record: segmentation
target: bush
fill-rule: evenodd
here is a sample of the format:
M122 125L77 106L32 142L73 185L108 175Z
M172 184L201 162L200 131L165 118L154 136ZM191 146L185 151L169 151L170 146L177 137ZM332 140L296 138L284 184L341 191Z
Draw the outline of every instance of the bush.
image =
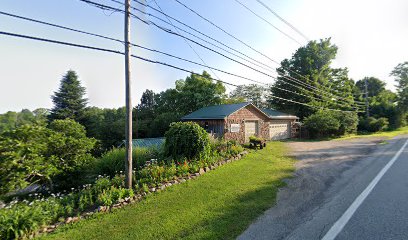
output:
M97 174L103 175L105 174L112 177L116 174L121 171L125 171L125 158L126 148L116 148L106 153L99 159L97 159L91 167L94 174L99 175ZM156 159L160 157L160 147L151 147L147 148L143 147L141 148L133 148L132 154L133 156L133 169L141 169L147 161L152 159Z
M341 136L342 135L354 133L357 131L358 121L359 123L358 114L354 112L338 112L332 114L339 120L340 124L339 131L338 129L337 135Z
M359 128L360 131L372 132L376 132L385 130L388 128L389 124L388 119L386 118L379 118L377 119L373 117L367 117L369 118L364 118L360 119Z
M182 159L186 158L192 160L197 160L208 159L210 156L210 139L208 133L201 127L197 123L189 122L178 122L176 123L172 123L169 130L165 134L166 139L165 140L164 151L166 157L170 157L172 159Z
M305 119L304 124L307 129L308 129L309 133L312 138L325 137L327 137L335 135L339 131L341 124L335 113L330 111L319 111L314 114L311 115Z
M93 158L90 153L96 141L94 139L86 137L84 128L78 123L71 120L56 120L50 124L49 128L42 126L31 126L27 125L5 132L0 135L0 195L22 189L33 184L47 184L52 186L52 180L58 180L57 176L61 175L65 176L66 181L77 179L69 177L71 173L77 171L93 160Z

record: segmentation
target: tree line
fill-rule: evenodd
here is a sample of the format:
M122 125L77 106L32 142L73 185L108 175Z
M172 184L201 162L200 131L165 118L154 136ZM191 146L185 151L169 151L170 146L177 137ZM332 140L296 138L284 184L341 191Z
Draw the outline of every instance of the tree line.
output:
M240 85L228 94L224 85L220 82L214 82L206 71L201 74L192 74L183 79L175 81L175 87L160 92L156 92L147 89L142 95L139 104L133 108L134 125L133 134L136 138L163 137L171 122L177 121L183 116L205 106L249 101L262 108L271 108L298 116L303 122L316 123L316 119L321 119L327 126L327 118L338 120L329 127L336 129L344 122L351 121L350 126L346 127L347 131L335 131L341 134L355 131L357 127L362 131L372 131L398 128L406 125L408 107L408 62L398 64L390 75L394 77L397 83L397 92L393 92L385 88L386 82L374 77L368 77L355 81L349 77L347 68L333 68L332 63L336 56L338 48L329 38L318 41L311 41L306 45L300 48L289 58L282 61L278 73L277 80L266 86L262 86L254 84ZM62 79L58 90L52 96L54 107L49 110L40 108L31 112L25 109L20 112L9 112L0 115L0 132L14 129L27 124L46 126L51 122L57 119L72 119L84 126L88 137L97 139L95 154L100 154L108 149L117 146L125 139L124 128L126 112L124 107L111 109L88 106L88 102L85 97L86 89L81 86L78 75L70 69ZM365 111L361 103L366 101L367 96L370 110L370 118L363 112L357 113L357 103L359 110ZM345 114L325 114L328 109L336 109L350 112ZM365 84L366 80L368 84L368 94L365 94ZM325 130L320 126L314 126L321 131ZM326 135L331 131L321 133ZM307 104L302 105L295 102Z

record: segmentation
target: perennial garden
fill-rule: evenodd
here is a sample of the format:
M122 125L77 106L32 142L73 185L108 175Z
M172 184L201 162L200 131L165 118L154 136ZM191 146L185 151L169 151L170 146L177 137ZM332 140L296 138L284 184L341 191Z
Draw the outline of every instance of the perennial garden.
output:
M104 155L99 159L93 161L89 160L81 166L80 170L71 171L72 175L62 174L63 176L74 177L80 172L82 181L67 181L71 184L59 184L54 182L55 187L43 181L36 192L27 194L19 192L4 194L2 198L7 204L0 209L0 233L1 239L17 239L53 231L58 225L73 222L99 211L105 211L122 206L140 199L147 194L198 176L230 160L239 158L244 151L243 147L231 141L227 142L222 140L211 139L204 129L193 123L174 123L166 134L166 140L163 147L141 148L134 149L133 189L124 188L124 149L114 149ZM61 147L68 141L60 141ZM29 181L20 186L28 186ZM73 182L78 184L73 188ZM57 180L61 177L51 178Z

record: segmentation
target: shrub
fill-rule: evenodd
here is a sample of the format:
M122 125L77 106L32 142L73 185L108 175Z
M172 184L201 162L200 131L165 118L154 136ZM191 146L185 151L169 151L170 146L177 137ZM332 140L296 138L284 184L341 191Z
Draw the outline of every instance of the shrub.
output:
M210 139L208 133L201 127L197 123L189 122L178 122L176 123L172 123L169 130L165 134L166 139L165 140L164 148L165 156L174 159L181 159L186 158L192 160L199 160L206 159L210 157Z
M339 120L334 112L326 111L319 111L314 114L311 115L305 119L304 124L305 126L308 130L312 138L322 137L326 137L334 135L338 132L341 125L340 121Z
M65 181L76 180L79 178L71 178L70 174L77 171L93 160L93 158L90 153L96 141L94 139L86 137L84 128L79 124L71 120L56 120L50 124L49 129L42 126L31 126L25 125L9 131L4 132L0 136L0 194L3 194L21 189L36 183L52 185L52 180L59 181L58 175L64 175Z
M360 131L372 132L376 132L386 130L388 127L389 123L387 118L381 118L377 119L373 117L367 117L369 118L364 118L360 119L359 128Z
M257 143L259 143L263 141L264 139L261 138L256 136L250 136L249 138L250 142Z
M50 123L49 127L54 133L49 136L47 153L46 154L62 172L66 172L73 171L86 164L92 161L93 157L90 153L96 143L96 140L92 138L87 138L85 129L82 125L72 120L69 119L65 120L56 120Z
M358 114L354 112L338 112L333 115L339 120L340 124L339 131L338 129L337 135L342 135L354 133L357 131L358 121L359 123Z

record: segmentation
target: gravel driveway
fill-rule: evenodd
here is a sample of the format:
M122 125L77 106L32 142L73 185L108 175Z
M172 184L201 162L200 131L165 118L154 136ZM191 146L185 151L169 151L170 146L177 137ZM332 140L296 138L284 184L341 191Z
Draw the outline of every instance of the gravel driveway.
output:
M288 185L279 192L276 206L270 209L246 230L238 239L282 239L288 236L296 227L309 219L322 203L325 199L324 195L329 189L332 184L336 181L336 188L343 173L357 164L358 171L363 171L369 162L363 164L360 160L365 159L369 156L374 154L383 144L385 138L357 138L349 140L310 142L289 142L287 143L291 151L291 155L299 160L296 164L296 171L293 178L285 180Z

